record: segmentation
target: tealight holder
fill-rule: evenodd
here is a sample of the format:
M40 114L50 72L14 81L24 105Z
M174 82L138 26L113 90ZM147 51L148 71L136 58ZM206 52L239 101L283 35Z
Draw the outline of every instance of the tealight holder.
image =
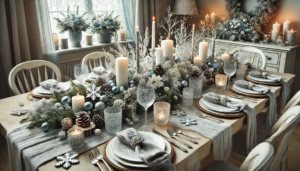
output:
M170 107L171 105L169 103L165 102L158 102L154 103L154 120L157 125L163 125L167 124L169 116L170 111Z
M68 141L71 147L74 148L79 148L83 146L84 144L84 136L83 129L79 127L73 127L68 130Z
M289 31L287 31L287 41L289 45L290 46L294 46L296 37L296 33L298 32L291 30Z
M216 89L223 90L227 89L226 88L227 80L227 76L222 74L217 74L216 76L215 74L215 79Z
M183 95L182 102L184 105L191 106L193 104L194 90L193 88L187 87L183 89Z
M118 132L121 131L122 127L122 109L119 107L109 107L105 109L104 112L105 128L108 134L113 135L114 135Z

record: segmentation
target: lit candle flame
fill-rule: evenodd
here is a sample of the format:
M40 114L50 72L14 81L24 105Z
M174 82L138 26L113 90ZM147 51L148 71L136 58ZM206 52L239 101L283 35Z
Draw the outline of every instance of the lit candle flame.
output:
M153 21L155 21L155 16L153 16Z
M205 42L205 40L202 41Z
M195 24L193 24L193 28L195 28Z
M214 12L213 13L214 15Z
M121 54L121 57L123 57L123 54Z
M277 21L276 24L278 24Z
M137 31L139 28L138 24L136 27Z
M208 13L207 16L209 16Z
M77 93L77 98L79 95L79 93Z

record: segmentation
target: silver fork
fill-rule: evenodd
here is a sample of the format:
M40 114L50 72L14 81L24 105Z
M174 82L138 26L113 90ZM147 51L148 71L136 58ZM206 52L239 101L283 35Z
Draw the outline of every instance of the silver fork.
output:
M102 171L103 171L103 170L98 162L98 161L95 157L92 152L87 153L89 154L89 157L92 164L97 165L100 169Z
M236 98L241 99L246 98L246 100L251 101L249 102L257 103L257 100L249 97L235 94L233 94L233 97Z
M211 116L200 114L202 113L199 113L199 117L202 118L210 120L219 124L225 122L217 118Z
M94 149L94 150L96 157L100 162L100 160L103 161L104 165L105 164L109 171L111 171L110 167L109 166L104 159L103 156L102 156L96 146Z

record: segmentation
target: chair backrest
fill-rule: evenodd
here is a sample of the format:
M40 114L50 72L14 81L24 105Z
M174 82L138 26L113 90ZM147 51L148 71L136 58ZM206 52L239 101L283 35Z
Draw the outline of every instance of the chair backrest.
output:
M88 54L83 58L82 63L87 65L89 69L89 71L93 71L91 70L96 67L101 66L107 67L107 61L110 60L110 63L113 65L114 65L115 60L113 55L107 52L95 52ZM110 67L114 67L114 66L108 66Z
M55 79L55 75L56 75L56 79L59 83L61 80L61 73L59 68L54 64L48 61L42 60L32 60L34 61L29 61L21 63L14 67L10 72L8 80L9 82L10 87L14 93L16 95L27 92L31 91L31 87L33 88L40 85L36 84L33 73L32 73L34 68L36 68L37 69L38 83L42 82L42 79L40 69L42 67L44 67L45 76L45 80L49 79L48 78L48 67L52 69L52 79ZM27 91L25 91L23 84L20 79L18 75L18 74L21 70L22 74L25 85ZM27 79L26 69L27 70L29 71L30 79ZM18 86L16 85L16 84L16 79L18 83ZM31 80L31 86L28 80ZM19 86L21 93L18 88L18 87Z
M271 164L274 158L275 153L274 150L273 146L269 143L267 142L263 142L258 145L251 151L242 164L240 168L241 171L267 171Z
M265 55L261 50L254 47L239 47L234 49L229 53L232 54L239 52L243 52L248 53L249 59L249 63L253 64L252 65L252 67L254 67L258 69L265 70L266 68L267 59Z
M271 131L271 137L264 141L272 143L271 144L274 146L275 150L275 156L269 170L271 171L276 170L282 160L287 152L289 144L290 139L292 135L293 131L295 127L300 121L300 106L295 106L293 107L288 109L279 119L272 128Z
M300 91L298 91L289 101L285 106L282 112L282 114L286 112L288 109L297 105L300 105Z

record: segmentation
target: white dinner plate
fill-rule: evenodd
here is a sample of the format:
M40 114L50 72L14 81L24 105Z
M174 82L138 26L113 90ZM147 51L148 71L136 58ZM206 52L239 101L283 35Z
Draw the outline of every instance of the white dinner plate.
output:
M136 154L134 149L123 143L118 139L116 139L112 145L113 147L112 149L114 154L123 159L128 161L135 162L143 162ZM142 131L138 133L140 133L144 139L144 141L155 145L159 147L160 149L165 150L165 143L164 143L162 138L159 136L155 134L147 132L142 132Z
M41 86L38 87L33 90L34 95L35 94L41 94L48 95L52 95L52 92L49 90L45 89ZM64 92L70 89L71 85L70 82L59 82L58 85L61 86Z
M214 113L220 115L239 115L244 113L245 112L240 112L240 111L236 113L223 113L214 111L208 108L204 105L203 101L205 101L203 98L199 100L199 105L205 110L209 112Z
M235 113L240 112L236 109L233 109L222 105L220 104L213 103L205 100L202 97L201 101L203 99L203 104L208 108L211 110L222 113Z
M119 138L115 137L109 142L106 148L106 155L109 160L114 164L119 167L124 169L128 169L126 166L138 168L149 168L147 167L149 166L144 163L138 163L132 162L125 160L124 160L113 154L112 145L115 140ZM162 138L163 141L166 147L165 150L167 154L171 155L171 147L169 143L165 140Z
M243 88L238 86L234 84L233 87L233 89L239 92L246 94L250 94L251 95L252 94L261 95L263 94L252 90Z
M254 81L256 81L264 83L276 83L276 81L262 78L254 77L250 75L247 75L248 78Z

